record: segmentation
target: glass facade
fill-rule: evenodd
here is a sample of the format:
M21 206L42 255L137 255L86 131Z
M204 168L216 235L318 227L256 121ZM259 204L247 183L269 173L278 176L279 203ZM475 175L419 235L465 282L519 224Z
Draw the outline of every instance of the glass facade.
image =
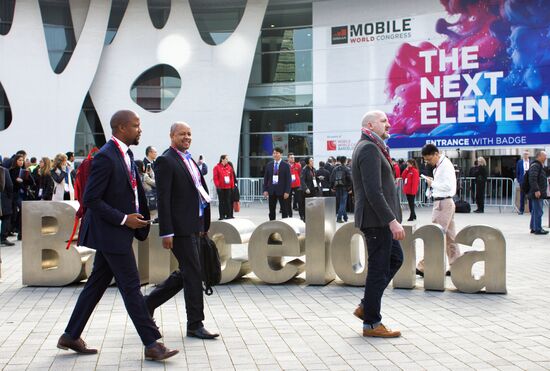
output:
M0 82L0 131L5 129L10 125L12 117L11 111L7 97L3 88L2 84Z
M101 123L89 94L87 94L83 104L81 112L78 119L77 127L75 137L75 156L86 156L94 146L100 147L107 142L106 140Z
M133 84L130 91L131 98L139 105L150 112L160 112L169 107L177 95L181 87L181 80L177 71L172 67L168 65L157 65L143 73Z
M49 54L50 64L55 73L62 73L69 62L77 42L75 36L71 15L69 1L67 0L39 0L40 7L45 35Z
M194 18L202 39L210 45L217 45L223 43L234 31L238 25L243 15L246 4L246 0L191 0L189 1Z
M239 177L263 177L263 167L271 160L273 147L282 147L285 156L291 151L298 159L313 155L312 70L312 1L282 2L270 2L265 15L250 78L242 124L239 163Z

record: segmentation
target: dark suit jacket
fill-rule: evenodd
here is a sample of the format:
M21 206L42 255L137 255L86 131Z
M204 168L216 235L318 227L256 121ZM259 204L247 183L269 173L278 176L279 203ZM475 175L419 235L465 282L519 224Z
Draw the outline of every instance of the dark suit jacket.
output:
M535 194L537 191L541 192L540 200L541 199L547 198L547 188L548 182L544 168L543 164L540 161L536 160L531 163L528 174L529 178L529 183L530 189L528 195L529 199L536 199Z
M0 192L0 196L1 214L4 216L12 215L13 211L13 185L8 169L4 168L5 167L0 166L0 170L4 175L5 182L4 187L4 191Z
M158 205L159 225L160 236L164 236L172 234L176 236L187 236L201 232L207 232L210 225L210 205L204 211L202 222L199 216L199 193L195 185L187 167L179 155L174 149L170 147L160 156L155 160L155 175ZM205 190L209 192L204 178L201 173L201 182ZM194 166L198 168L197 164L193 161Z
M126 164L120 152L114 143L110 139L94 157L85 189L83 200L84 205L87 209L82 221L79 244L100 251L111 253L126 253L131 247L134 236L140 240L145 240L149 232L149 226L134 230L120 224L126 215L136 212L135 198ZM132 168L136 176L139 202L139 210L144 219L149 220L150 216L142 184L137 172L135 165L132 160Z
M516 164L516 177L520 185L521 184L522 184L524 179L525 171L529 169L524 169L523 162L523 158L522 158L518 160ZM531 165L531 160L530 163Z
M355 196L355 226L359 228L379 227L388 226L390 222L394 219L401 223L402 218L401 209L396 187L394 181L394 170L376 144L367 137L363 133L354 150L352 158L352 177Z
M271 195L281 196L285 193L290 194L292 181L291 178L290 165L286 162L281 160L279 164L278 173L279 177L277 185L272 184L273 179L274 165L274 160L268 163L265 168L263 186L263 192L267 192Z

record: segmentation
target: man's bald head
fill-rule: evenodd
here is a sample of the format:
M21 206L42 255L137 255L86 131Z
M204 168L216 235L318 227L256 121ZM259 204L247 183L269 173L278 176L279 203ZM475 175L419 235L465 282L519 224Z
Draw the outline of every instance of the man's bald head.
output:
M366 113L363 117L362 122L362 127L368 128L368 122L372 123L379 119L379 118L384 116L386 115L383 111L377 110L371 110Z
M368 112L363 116L362 123L362 127L372 131L376 133L380 138L384 140L389 138L389 131L390 125L388 119L386 115L383 111L377 110L373 110Z
M177 131L177 129L184 127L185 128L191 129L190 124L189 126L186 122L180 121L182 122L176 122L170 126L170 135L172 138L173 134Z
M183 152L187 151L190 147L192 140L191 126L184 122L176 122L171 126L170 131L171 145L179 150Z
M128 145L138 145L141 133L140 122L139 116L134 112L130 110L120 110L115 113L112 117L110 121L110 125L112 130L112 134L118 139Z
M110 124L113 133L114 133L120 130L121 126L131 122L131 121L137 117L138 117L136 113L130 110L119 110L111 117Z

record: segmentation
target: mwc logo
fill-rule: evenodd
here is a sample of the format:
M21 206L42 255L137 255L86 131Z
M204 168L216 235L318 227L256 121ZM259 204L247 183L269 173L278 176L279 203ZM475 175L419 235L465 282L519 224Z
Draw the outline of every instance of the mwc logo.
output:
M348 42L348 26L338 26L336 27L332 27L332 45L339 44L347 44Z
M327 140L326 147L327 151L336 151L337 149L336 141L332 140Z

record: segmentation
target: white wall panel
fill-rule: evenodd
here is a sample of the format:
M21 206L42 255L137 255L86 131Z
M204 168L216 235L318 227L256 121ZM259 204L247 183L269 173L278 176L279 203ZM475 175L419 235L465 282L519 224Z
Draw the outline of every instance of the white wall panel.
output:
M84 99L94 77L102 51L111 4L111 0L91 0L89 11L78 42L70 61L63 73L55 74L52 70L49 60L38 0L18 0L16 3L13 24L9 33L5 36L0 36L0 80L6 92L11 108L13 118L10 127L0 132L1 154L9 155L23 148L36 155L53 155L73 148L77 120Z
M143 157L146 145L156 146L160 153L170 145L169 128L175 121L186 121L193 129L193 142L191 150L197 160L199 154L204 154L211 168L223 153L227 153L237 166L241 122L244 102L255 50L268 0L248 0L244 14L237 28L225 42L216 46L207 45L200 36L187 0L173 0L169 19L163 29L155 29L150 21L146 0L131 0L112 45L106 46L90 93L108 138L110 134L109 120L113 113L121 109L132 109L140 115L143 133L135 157ZM165 112L152 113L143 109L130 98L130 90L134 81L141 73L158 64L169 64L177 70L181 78L181 91Z

